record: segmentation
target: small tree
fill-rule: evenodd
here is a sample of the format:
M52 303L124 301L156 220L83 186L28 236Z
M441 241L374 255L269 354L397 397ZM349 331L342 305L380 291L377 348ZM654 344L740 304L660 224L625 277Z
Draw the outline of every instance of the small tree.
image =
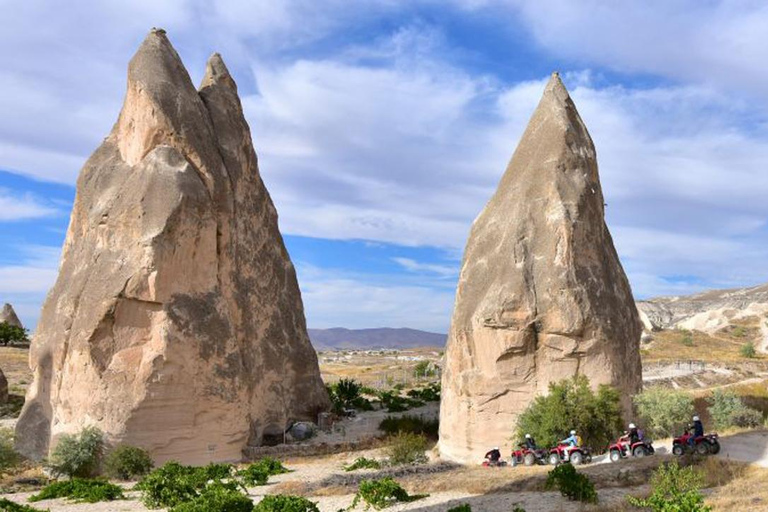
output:
M0 323L0 345L6 346L10 343L29 343L28 332L26 329L12 325L4 321Z
M763 420L762 415L759 411L750 408L745 405L740 397L732 389L716 389L708 400L710 404L709 411L714 423L715 427L720 429L732 426L745 427L755 427L761 425Z
M128 480L146 475L151 471L154 465L151 457L147 451L137 447L126 445L122 445L117 447L107 455L105 462L105 466L106 474L113 478L124 480Z
M103 433L96 427L87 427L78 434L74 435L62 435L52 453L48 464L54 475L86 478L95 476L99 473L104 451Z
M518 419L516 435L518 439L522 439L526 433L530 434L543 446L551 446L567 435L570 430L575 429L583 439L585 445L598 449L605 447L622 428L622 421L619 392L609 386L601 385L596 393L591 389L587 377L580 375L573 378L550 384L548 394L536 397Z
M741 356L747 358L756 358L756 350L753 342L749 341L741 346L739 350Z
M700 491L704 483L703 473L692 467L680 468L676 460L668 464L660 466L654 473L651 479L652 493L648 498L640 499L629 496L628 500L630 504L636 507L650 508L654 512L707 512L712 509L704 504L704 498Z
M694 412L694 406L692 397L684 392L656 386L648 388L634 397L634 402L638 410L639 415L644 419L649 434L656 437L664 437L671 436L677 433L687 424Z
M419 361L414 368L414 377L418 378L435 376L435 370L433 366L430 361Z

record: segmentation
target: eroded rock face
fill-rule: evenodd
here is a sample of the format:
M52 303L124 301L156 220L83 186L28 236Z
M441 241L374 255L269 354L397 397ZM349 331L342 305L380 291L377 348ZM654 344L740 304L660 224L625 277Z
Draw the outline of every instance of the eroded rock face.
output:
M9 396L8 383L7 379L0 368L0 404L4 404L4 403L8 402Z
M554 74L492 199L474 222L464 254L448 341L442 391L439 447L442 456L460 462L477 462L493 446L503 446L504 454L510 447L516 419L536 394L546 393L549 383L580 374L586 375L594 386L605 383L617 386L622 392L624 409L631 408L631 396L641 388L641 367L639 349L641 327L633 297L604 220L604 204L593 143L564 86Z
M14 309L12 305L8 303L5 303L0 311L0 322L5 322L15 327L24 328Z
M125 104L110 134L82 168L57 282L45 301L30 356L34 379L17 427L17 450L35 460L45 456L61 434L76 432L88 424L101 428L111 441L146 447L158 463L171 459L190 464L239 459L246 444L260 444L266 430L281 429L296 420L314 420L329 404L308 335L296 274L279 233L275 208L261 179L253 146L234 82L218 54L211 57L199 92L194 86L163 30L153 30L130 62Z

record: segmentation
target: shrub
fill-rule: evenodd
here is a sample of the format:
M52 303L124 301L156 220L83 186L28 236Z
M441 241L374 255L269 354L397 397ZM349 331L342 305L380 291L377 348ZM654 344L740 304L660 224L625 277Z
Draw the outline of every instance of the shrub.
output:
M720 429L732 426L747 427L756 427L761 425L763 421L762 414L758 411L750 408L746 406L736 392L730 389L716 389L708 400L710 404L708 409L714 423L715 427Z
M357 493L350 508L354 509L361 499L366 503L366 509L372 507L377 510L384 508L399 502L403 503L417 500L426 497L426 495L419 495L411 496L395 481L391 478L387 478L372 480L364 480L360 485Z
M277 494L279 495L267 495L253 508L254 512L319 512L317 505L313 502L303 497L297 496Z
M656 386L648 388L633 398L640 416L644 419L649 435L656 437L665 437L675 435L687 424L694 411L694 405L691 396L684 392Z
M622 425L619 393L613 387L601 385L595 394L590 387L587 377L581 375L549 385L549 394L536 397L518 419L516 438L523 438L526 433L530 434L543 446L551 446L564 437L571 429L575 429L582 438L585 445L598 449L607 446L614 436L621 431Z
M668 464L661 465L654 473L651 479L652 494L647 498L641 499L630 496L626 497L630 504L636 507L650 508L654 512L708 512L712 508L704 505L704 498L700 491L705 479L701 472L692 467L680 468L676 460Z
M386 451L388 458L389 464L393 465L416 464L424 463L428 460L425 454L427 446L427 441L425 437L420 435L402 432L390 437L390 444Z
M14 447L14 433L12 429L6 428L0 428L0 473L4 472L18 465L21 459L18 453L15 452Z
M365 457L359 457L351 464L343 466L344 471L348 472L353 471L360 469L379 469L383 466L380 462L374 459L370 459Z
M254 507L252 500L245 494L229 485L217 482L207 486L197 497L189 501L181 503L170 509L170 512L249 512L253 511Z
M418 378L421 377L427 377L434 376L436 373L434 366L430 361L419 361L414 368L414 376Z
M471 506L468 504L462 504L455 507L450 508L447 512L472 512Z
M598 497L593 483L588 476L578 472L571 464L562 464L549 472L547 477L546 486L547 489L557 488L561 494L569 499L589 503L597 503Z
M756 358L756 350L753 342L750 341L745 343L740 347L739 351L741 356L747 358Z
M65 481L55 482L46 486L37 494L30 497L29 501L34 502L51 499L66 498L81 502L94 503L104 501L112 501L124 498L122 488L103 479L86 479L75 478Z
M441 388L440 384L436 383L432 383L425 387L420 389L413 389L408 391L407 395L411 398L419 400L426 402L431 402L440 401L440 394Z
M110 477L122 480L128 480L143 476L149 473L152 469L154 465L152 459L147 451L137 447L126 445L122 445L117 447L109 453L105 460L105 472Z
M16 503L9 500L5 498L0 498L0 511L7 512L42 512L41 510L25 505Z
M432 438L437 438L439 427L439 420L435 419L429 419L425 420L423 416L407 415L400 417L387 416L379 425L379 429L388 434L395 434L401 432L416 434L422 434Z
M184 466L176 462L170 461L146 475L134 488L142 492L142 502L149 508L173 507L184 502L192 501L199 496L206 487L217 483L221 484L223 479L228 479L232 477L233 467L228 464L213 464L203 467ZM231 481L221 485L233 490L237 490L240 484Z
M250 486L258 486L267 484L269 476L281 474L290 472L282 464L279 460L269 457L265 457L241 470L236 472L236 476L239 477L243 484Z
M732 333L734 337L744 337L746 334L746 329L742 326L737 326L733 329Z
M363 386L353 379L343 379L333 384L326 386L334 410L339 413L346 409L373 410L373 407L369 400L362 396Z
M4 322L0 322L0 344L6 346L10 343L27 343L29 342L27 330L23 328L15 326L3 321Z
M395 391L383 391L379 393L379 398L382 404L382 406L386 408L388 412L403 412L415 407L420 407L426 404L421 400L408 397L402 397Z
M104 450L103 433L97 427L87 427L78 434L74 435L62 435L52 453L48 465L54 475L85 478L95 476L99 473Z

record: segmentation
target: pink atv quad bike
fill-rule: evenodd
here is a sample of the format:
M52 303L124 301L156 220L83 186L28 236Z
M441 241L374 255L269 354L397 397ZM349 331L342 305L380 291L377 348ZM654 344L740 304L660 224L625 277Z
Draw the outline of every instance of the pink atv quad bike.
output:
M654 454L655 450L652 445L652 441L648 440L641 440L634 443L630 444L629 436L626 434L609 446L609 457L611 462L616 462L622 459L622 458L633 457L639 458Z
M549 450L548 461L549 465L557 465L563 462L569 462L574 465L577 465L591 462L592 458L590 449L582 446L573 447L566 451L569 446L570 445L561 444Z

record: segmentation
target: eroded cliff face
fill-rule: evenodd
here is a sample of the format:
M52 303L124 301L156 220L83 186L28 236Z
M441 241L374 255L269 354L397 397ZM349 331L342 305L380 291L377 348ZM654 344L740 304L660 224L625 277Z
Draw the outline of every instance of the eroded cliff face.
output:
M46 456L60 434L76 432L88 424L102 428L110 441L148 448L157 462L172 459L191 464L239 459L246 444L259 444L265 434L280 432L290 420L314 419L329 403L308 336L296 274L279 233L275 208L261 179L251 138L234 82L219 55L211 56L200 89L196 90L163 30L153 30L130 62L125 104L111 133L89 159L79 175L76 198L64 247L58 280L45 301L30 356L34 379L17 427L17 449L34 460Z
M595 149L586 128L559 77L555 74L547 85L542 98L492 199L474 222L464 254L447 348L441 407L439 448L442 456L460 462L476 462L489 448L498 445L509 449L517 417L537 394L546 393L549 383L583 373L594 386L604 383L620 388L625 409L631 409L631 396L641 388L640 337L642 330L630 288L604 220L604 201L599 180Z

